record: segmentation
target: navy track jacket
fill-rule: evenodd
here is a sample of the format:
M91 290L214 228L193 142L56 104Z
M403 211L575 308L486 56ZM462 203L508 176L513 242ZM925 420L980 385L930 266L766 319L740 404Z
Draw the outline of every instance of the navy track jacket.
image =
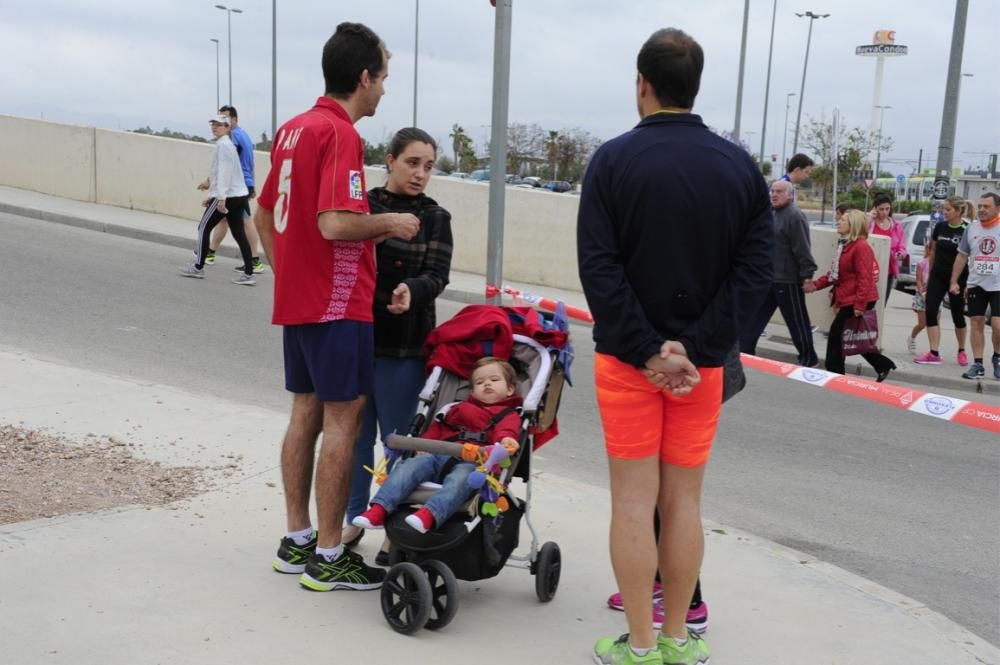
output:
M721 367L744 326L756 312L773 278L774 223L767 186L747 151L710 131L697 114L651 114L632 130L603 144L592 158L583 181L578 217L577 240L580 277L594 322L595 349L641 369L666 340L680 340L696 367Z

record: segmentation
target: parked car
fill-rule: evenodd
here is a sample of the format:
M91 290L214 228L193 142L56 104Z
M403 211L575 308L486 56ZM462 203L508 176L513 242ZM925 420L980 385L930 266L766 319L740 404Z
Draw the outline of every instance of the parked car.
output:
M479 169L471 172L468 177L469 180L483 182L489 181L490 177L490 173L489 169Z
M550 181L545 184L544 188L554 192L561 193L570 192L573 188L569 182L565 181Z
M910 215L901 220L904 232L908 257L902 260L896 286L897 290L914 293L917 267L924 257L924 248L932 229L930 215L925 213Z
M543 183L541 178L532 176L529 176L522 179L524 183L537 188L542 187Z
M450 177L461 179L465 179L467 178L469 174L465 172L461 172L455 171L450 174Z

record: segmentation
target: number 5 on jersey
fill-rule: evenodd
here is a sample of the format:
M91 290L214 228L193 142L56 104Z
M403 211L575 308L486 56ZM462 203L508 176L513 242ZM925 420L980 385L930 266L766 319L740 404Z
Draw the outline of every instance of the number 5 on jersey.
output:
M287 158L282 161L279 173L277 188L278 194L274 209L275 229L276 233L282 233L286 230L288 208L290 197L292 162L292 158Z

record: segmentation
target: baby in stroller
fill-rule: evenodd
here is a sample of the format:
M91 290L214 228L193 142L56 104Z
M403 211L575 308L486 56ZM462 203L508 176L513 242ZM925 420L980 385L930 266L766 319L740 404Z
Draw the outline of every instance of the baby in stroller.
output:
M477 443L485 446L499 441L512 455L517 449L521 422L518 408L523 399L515 394L516 374L511 364L494 357L483 357L476 363L470 379L472 391L468 399L454 406L442 417L433 421L422 437L429 439ZM370 508L352 521L355 526L370 529L383 529L387 518L422 482L439 481L443 486L423 506L404 519L407 524L421 533L425 533L444 522L461 508L477 491L466 482L477 466L448 455L426 454L412 457L396 464L371 502Z

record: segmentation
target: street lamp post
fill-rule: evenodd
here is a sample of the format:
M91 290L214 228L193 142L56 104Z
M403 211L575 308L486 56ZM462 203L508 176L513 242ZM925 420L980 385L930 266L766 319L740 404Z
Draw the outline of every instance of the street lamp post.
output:
M803 104L805 80L807 71L809 54L811 43L811 37L813 22L817 19L829 17L831 14L816 14L810 10L804 13L796 13L796 16L801 18L805 17L809 19L809 25L802 77L799 96L799 103L793 145L793 154L796 153L800 129Z
M415 1L415 23L414 52L414 77L413 92L413 119L412 126L417 127L418 72L419 33L419 0Z
M219 50L219 39L215 38L210 38L210 41L215 43L216 51L216 104L215 108L217 109L221 106L220 101L220 73Z
M886 105L880 105L875 108L880 109L880 118L877 138L876 155L876 164L874 176L877 180L879 176L880 162L880 158L882 146L883 133L884 111L893 107Z
M782 150L782 154L780 167L784 173L786 165L787 129L791 97L796 96L797 93L791 92L786 94L786 111L783 136Z
M232 106L232 51L231 28L231 17L233 13L243 13L242 9L234 8L230 8L224 5L218 4L214 7L227 12L227 27L228 69L229 87L228 104Z
M272 0L272 106L271 111L272 115L271 120L271 141L273 143L276 132L277 102L277 71L276 48L276 0Z
M763 115L760 148L760 156L761 164L763 164L765 151L765 141L767 125L767 120L772 61L777 4L777 0L773 0L772 17L772 23L770 37L769 53L765 89L765 94Z
M743 17L741 46L737 90L734 125L732 137L736 143L740 143L741 129L741 119L743 84L746 52L749 4L749 0L745 0Z

